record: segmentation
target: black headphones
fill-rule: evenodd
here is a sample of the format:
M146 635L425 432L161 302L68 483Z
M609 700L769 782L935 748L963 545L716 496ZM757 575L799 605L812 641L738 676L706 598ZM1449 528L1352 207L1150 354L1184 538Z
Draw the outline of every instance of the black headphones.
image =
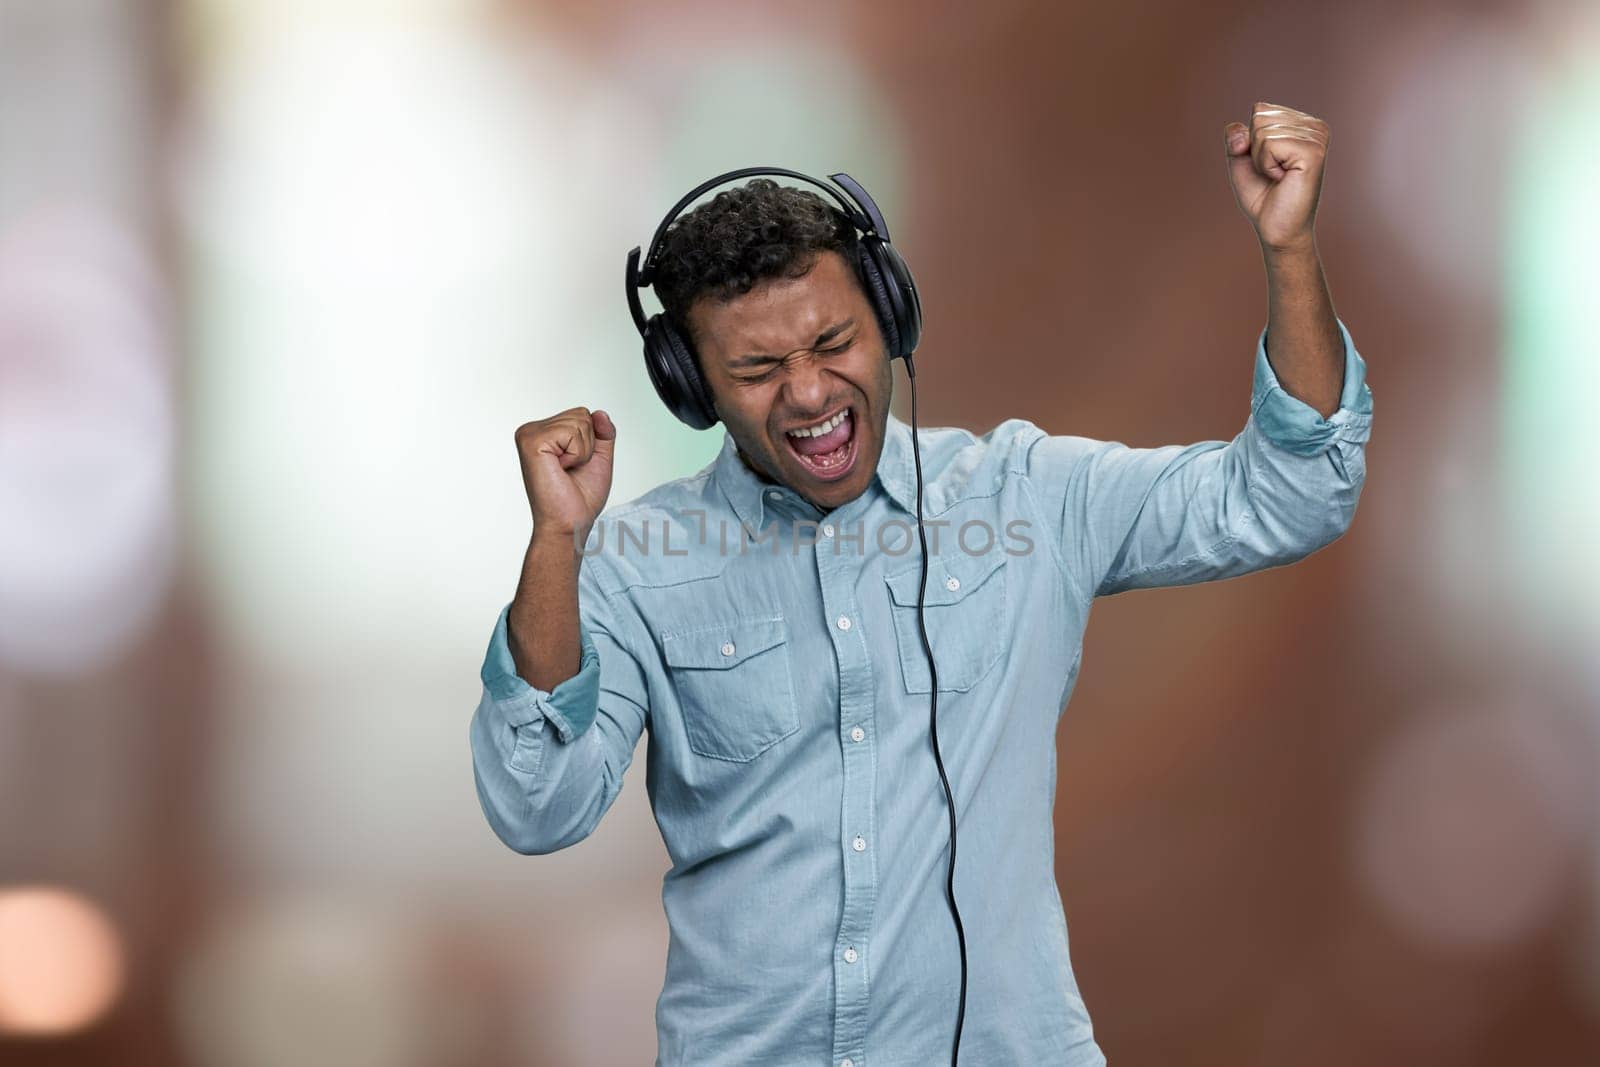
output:
M639 246L627 255L626 292L630 311L643 339L644 357L649 377L661 399L679 419L694 429L707 429L718 421L710 394L701 377L691 344L662 313L645 318L638 291L654 282L665 232L683 209L705 191L723 182L752 175L783 175L813 184L835 199L851 223L859 232L858 253L854 266L878 318L890 359L904 358L912 370L911 356L920 340L922 321L920 301L911 273L897 250L892 247L882 214L868 193L846 173L828 175L850 198L825 183L796 171L775 167L748 167L724 173L698 185L675 204L655 231L641 271Z

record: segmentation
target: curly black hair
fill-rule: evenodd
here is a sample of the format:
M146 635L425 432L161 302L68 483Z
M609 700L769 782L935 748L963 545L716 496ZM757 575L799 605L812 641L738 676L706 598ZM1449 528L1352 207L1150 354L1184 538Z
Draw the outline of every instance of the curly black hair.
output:
M728 188L674 221L664 236L653 286L667 316L684 337L693 339L687 313L695 301L706 295L722 301L747 293L764 279L801 277L808 272L820 252L837 251L854 270L859 236L847 216L816 193L775 183L771 178L755 177L741 187Z

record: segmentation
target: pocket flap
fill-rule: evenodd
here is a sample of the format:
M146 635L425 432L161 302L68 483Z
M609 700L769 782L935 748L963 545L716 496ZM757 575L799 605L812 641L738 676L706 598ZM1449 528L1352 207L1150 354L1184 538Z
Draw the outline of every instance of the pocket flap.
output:
M1005 554L999 550L973 555L959 550L955 553L929 558L928 575L924 603L930 606L957 603L981 586L1005 562ZM901 606L916 607L921 579L921 562L919 558L906 567L885 575L893 600Z
M786 623L782 616L755 619L735 619L722 624L662 634L662 652L668 666L707 669L725 669L733 667L755 655L782 644L787 640Z

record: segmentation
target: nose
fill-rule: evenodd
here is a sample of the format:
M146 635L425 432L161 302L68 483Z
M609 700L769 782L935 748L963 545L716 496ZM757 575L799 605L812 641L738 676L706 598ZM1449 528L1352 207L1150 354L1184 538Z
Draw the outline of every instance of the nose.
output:
M803 358L787 373L785 386L786 402L793 415L800 418L824 414L834 391L831 379L817 358Z

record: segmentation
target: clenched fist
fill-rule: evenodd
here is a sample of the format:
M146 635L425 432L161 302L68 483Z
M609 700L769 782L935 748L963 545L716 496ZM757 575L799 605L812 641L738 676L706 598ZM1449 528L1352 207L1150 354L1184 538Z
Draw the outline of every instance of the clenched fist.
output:
M515 435L524 483L532 511L535 537L542 540L560 537L582 540L604 507L611 488L616 428L605 411L573 407L549 418L527 423L517 429Z
M1298 251L1314 247L1313 227L1330 136L1328 124L1315 116L1271 102L1256 102L1250 123L1229 122L1224 129L1230 180L1239 207L1253 225L1263 248L1272 251Z

